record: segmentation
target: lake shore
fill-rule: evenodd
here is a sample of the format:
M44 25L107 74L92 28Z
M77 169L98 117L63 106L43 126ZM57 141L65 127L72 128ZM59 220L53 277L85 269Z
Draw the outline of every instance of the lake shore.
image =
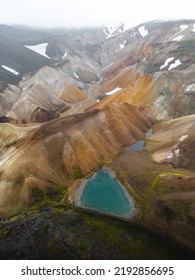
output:
M86 186L87 182L93 180L98 175L97 172L97 171L88 179L84 179L81 183L76 193L75 193L73 201L74 203L77 207L89 210L91 210L94 212L100 213L113 216L119 217L123 218L128 219L132 218L135 214L136 210L135 204L133 198L126 189L117 179L113 171L112 171L108 168L102 168L103 171L107 173L108 173L109 177L116 180L117 183L121 188L124 194L127 199L130 206L130 211L124 214L119 214L112 212L109 213L109 212L104 211L90 207L88 207L82 204L81 199L83 195L84 190Z

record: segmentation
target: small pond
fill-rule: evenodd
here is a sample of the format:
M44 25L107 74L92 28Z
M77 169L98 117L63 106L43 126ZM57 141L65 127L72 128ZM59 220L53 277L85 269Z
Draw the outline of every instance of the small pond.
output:
M134 144L126 148L126 149L130 151L143 150L144 148L144 141L142 140L137 141L135 144Z
M75 202L77 206L94 210L100 212L112 215L126 218L131 217L134 212L135 208L132 198L126 190L116 179L114 175L102 168L100 168L92 177L82 183L77 193L75 198Z
M144 148L144 140L138 140L137 142L132 145L127 147L126 150L132 151L136 151L143 150ZM144 139L152 135L152 129L150 129L146 134Z

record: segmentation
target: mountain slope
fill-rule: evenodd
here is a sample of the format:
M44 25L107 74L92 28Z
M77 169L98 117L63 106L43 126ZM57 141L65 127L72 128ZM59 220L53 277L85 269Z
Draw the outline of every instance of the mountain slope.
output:
M68 182L72 178L81 177L93 171L106 162L111 162L122 146L132 145L138 139L143 138L146 132L150 127L152 123L152 118L128 104L113 104L101 110L97 110L87 113L70 117L54 120L37 127L22 128L9 124L4 124L0 125L2 142L1 155L1 194L0 207L1 211L18 206L22 203L30 203L32 189L37 188L45 192L54 187L55 184L63 184ZM7 135L7 128L10 133ZM22 134L18 137L19 132Z

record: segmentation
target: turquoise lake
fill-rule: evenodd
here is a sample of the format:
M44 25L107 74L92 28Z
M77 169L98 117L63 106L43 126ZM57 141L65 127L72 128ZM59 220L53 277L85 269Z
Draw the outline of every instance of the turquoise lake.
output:
M80 187L79 194L77 195L77 199L79 206L86 208L92 209L97 211L122 217L127 217L131 216L134 211L134 205L133 200L121 184L117 181L113 175L101 168L89 179Z

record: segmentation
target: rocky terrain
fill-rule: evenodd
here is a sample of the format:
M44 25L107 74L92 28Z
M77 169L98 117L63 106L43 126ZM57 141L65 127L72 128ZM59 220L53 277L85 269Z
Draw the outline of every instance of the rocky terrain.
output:
M0 209L0 258L38 258L97 259L122 258L126 259L195 258L195 150L194 146L195 106L194 98L195 90L195 20L176 20L174 21L153 21L134 26L127 24L106 25L98 28L47 30L36 30L25 27L0 25ZM132 196L136 205L136 214L130 219L124 221L101 214L98 215L87 210L79 209L74 205L74 198L83 180L91 176L101 166L111 169L119 181ZM141 140L145 147L134 149L130 147ZM41 234L51 236L46 242L41 238ZM159 252L151 244L154 239ZM125 237L128 247L122 243ZM97 234L105 230L106 235ZM114 231L117 237L112 239Z
M64 185L64 190L69 183L70 179L76 179L82 177L95 170L101 165L112 161L121 147L133 144L139 139L143 138L146 132L152 124L153 119L148 115L139 111L129 104L113 104L101 110L95 110L91 112L58 119L48 122L41 126L17 127L11 124L6 124L2 125L0 130L2 142L1 143L1 186L0 190L1 194L0 207L1 212L9 211L29 203L33 200L32 196L34 191L38 191L46 193L53 189L52 185L60 184ZM4 189L9 189L9 192L4 192Z

